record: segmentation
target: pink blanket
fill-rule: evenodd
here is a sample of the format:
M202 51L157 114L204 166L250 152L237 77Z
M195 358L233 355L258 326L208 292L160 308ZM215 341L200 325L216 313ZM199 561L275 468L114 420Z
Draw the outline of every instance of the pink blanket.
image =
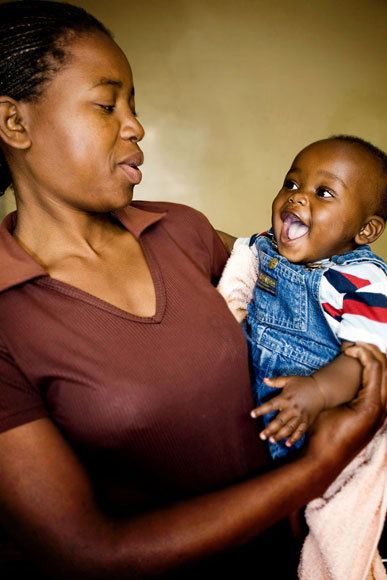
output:
M300 580L387 580L386 571L377 549L378 544L385 520L387 505L387 420L368 445L345 469L328 489L323 496L309 503L305 514L309 529L309 533L304 542L298 571Z

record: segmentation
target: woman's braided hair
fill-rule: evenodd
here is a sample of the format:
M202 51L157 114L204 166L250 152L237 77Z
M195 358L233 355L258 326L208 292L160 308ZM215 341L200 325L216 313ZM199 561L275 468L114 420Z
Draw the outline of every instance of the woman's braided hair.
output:
M43 92L45 83L51 80L65 62L68 55L66 48L66 41L73 35L91 32L101 32L112 38L111 33L95 18L81 8L66 3L41 0L22 0L0 4L0 95L11 97L16 100L35 101ZM4 155L0 147L0 196L11 183L11 175Z

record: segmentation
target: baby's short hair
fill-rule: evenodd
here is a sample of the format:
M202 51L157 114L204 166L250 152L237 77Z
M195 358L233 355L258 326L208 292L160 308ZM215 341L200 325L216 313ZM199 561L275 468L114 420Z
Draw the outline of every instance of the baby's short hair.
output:
M380 163L382 174L385 182L384 184L384 188L381 193L378 207L375 212L387 222L387 154L379 148L364 139L354 136L342 134L344 135L335 135L329 138L330 140L343 141L350 143L357 144L370 153L373 157L376 160Z

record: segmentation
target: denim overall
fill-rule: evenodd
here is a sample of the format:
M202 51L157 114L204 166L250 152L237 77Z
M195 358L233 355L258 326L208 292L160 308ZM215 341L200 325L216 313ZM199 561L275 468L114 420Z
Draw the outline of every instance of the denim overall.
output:
M253 390L259 406L281 391L263 384L263 377L274 377L290 375L309 375L327 364L339 354L341 343L330 328L323 311L319 298L320 282L325 271L335 264L339 265L362 262L373 263L382 268L387 275L387 264L372 252L368 246L362 246L341 256L334 256L319 263L302 265L294 264L278 254L270 230L269 235L253 236L250 241L250 246L255 245L258 255L259 272L252 299L249 304L246 328L253 374ZM304 437L290 448L285 447L285 440L273 444L269 442L270 452L273 458L280 458L299 448L304 441ZM262 417L266 427L278 412L274 411Z

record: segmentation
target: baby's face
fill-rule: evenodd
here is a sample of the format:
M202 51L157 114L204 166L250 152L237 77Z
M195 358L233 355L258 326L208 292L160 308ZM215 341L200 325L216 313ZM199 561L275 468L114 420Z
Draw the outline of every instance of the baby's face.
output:
M374 162L359 146L343 141L324 140L310 145L299 153L285 178L284 185L274 200L272 208L272 224L278 244L279 253L293 263L309 263L350 251L356 247L355 238L369 216L374 214L377 204L376 193L380 188L378 172Z

